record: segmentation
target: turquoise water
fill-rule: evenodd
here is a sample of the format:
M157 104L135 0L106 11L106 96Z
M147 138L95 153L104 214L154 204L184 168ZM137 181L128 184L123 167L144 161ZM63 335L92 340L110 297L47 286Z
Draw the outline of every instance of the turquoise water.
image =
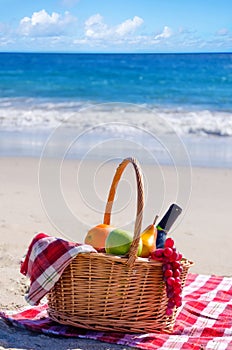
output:
M128 125L134 125L130 132L130 140L136 140L140 137L135 125L157 134L157 125L162 119L164 132L170 133L170 126L181 137L189 151L195 165L212 165L221 166L231 166L232 126L232 54L130 54L57 54L35 53L0 53L0 154L28 154L38 156L45 139L53 129L65 122L66 126L76 130L77 134L88 128L94 129L95 134L84 140L82 146L95 138L99 141L99 135L119 135L123 138L128 137ZM77 113L87 108L87 113L82 117ZM7 141L10 136L14 136L14 142L8 145ZM120 119L120 126L111 126ZM93 111L90 119L88 111ZM122 121L126 123L123 128Z
M65 54L4 53L0 55L0 98L38 98L56 101L60 100L84 102L126 102L138 104L146 104L150 106L195 108L223 111L232 111L232 101L231 97L232 83L232 54Z

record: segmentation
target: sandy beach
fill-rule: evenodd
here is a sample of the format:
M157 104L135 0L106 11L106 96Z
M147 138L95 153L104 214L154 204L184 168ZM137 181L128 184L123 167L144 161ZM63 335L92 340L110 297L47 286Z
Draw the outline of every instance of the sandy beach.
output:
M2 158L0 160L0 209L1 213L0 222L0 270L0 286L1 290L0 305L1 310L16 309L25 305L24 294L29 283L19 272L20 260L25 253L32 238L38 232L45 232L51 235L65 237L79 242L83 242L87 229L101 222L106 198L115 169L115 163L108 163L103 166L97 162L80 163L75 160L67 160L62 165L61 181L64 199L74 218L72 222L67 224L67 217L56 221L53 212L49 212L50 208L48 201L53 192L47 189L48 197L44 196L46 190L42 181L38 182L39 166L39 158ZM186 190L186 196L191 196L183 199L184 193L179 198L188 201L188 209L183 212L183 216L171 233L175 240L178 248L184 255L196 263L190 272L231 276L232 267L231 254L232 246L229 225L229 221L231 210L231 193L232 169L192 168L191 189ZM156 213L162 214L175 196L174 169L167 166L161 169L164 175L166 192L164 196L162 186L159 185L160 170L150 165L144 165L145 185L147 199L145 208L144 223L144 228ZM0 349L25 349L50 348L49 344L54 344L54 340L44 336L30 334L10 328L1 321L0 326ZM134 209L136 195L133 190L133 176L129 169L125 175L125 179L118 191L119 203L115 203L115 211L112 221L119 226L125 225L133 231ZM64 340L56 340L56 349L86 349L90 348L99 349L125 349L125 347L108 345L86 340ZM130 186L131 195L122 199L122 192L126 193L123 186ZM46 160L48 169L52 169L54 160ZM94 176L94 188L90 186L91 176ZM123 209L123 200L130 203ZM71 232L69 224L74 225ZM67 231L60 232L67 226ZM173 193L167 190L173 188Z

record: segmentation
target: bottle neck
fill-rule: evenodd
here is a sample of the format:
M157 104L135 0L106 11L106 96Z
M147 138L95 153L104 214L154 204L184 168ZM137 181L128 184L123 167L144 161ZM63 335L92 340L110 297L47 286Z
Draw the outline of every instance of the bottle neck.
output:
M163 231L166 235L167 233L167 231L162 228L162 227L158 225L157 227L156 227L158 231Z

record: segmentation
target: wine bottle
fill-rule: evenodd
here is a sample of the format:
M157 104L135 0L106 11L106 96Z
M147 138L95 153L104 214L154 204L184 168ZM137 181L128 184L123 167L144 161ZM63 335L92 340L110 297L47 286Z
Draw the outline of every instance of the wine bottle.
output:
M171 227L174 223L180 214L181 214L182 210L177 204L172 204L161 220L156 227L157 229L157 235L156 244L156 248L162 248L164 247L164 243L166 239L166 236Z

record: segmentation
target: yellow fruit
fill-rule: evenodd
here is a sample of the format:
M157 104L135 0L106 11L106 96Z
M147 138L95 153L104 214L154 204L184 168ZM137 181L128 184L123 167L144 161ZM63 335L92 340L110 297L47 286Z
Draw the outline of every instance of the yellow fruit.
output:
M141 237L143 245L142 250L141 256L144 257L149 257L149 256L153 250L154 251L156 248L157 229L154 224L150 224L141 234Z
M87 234L84 241L86 245L87 244L88 244L92 246L97 250L102 250L105 246L105 242L108 235L113 229L114 231L114 227L104 224L100 224L90 229Z
M119 229L114 229L116 230L111 231L108 236L106 240L106 242L105 249L107 253L117 255L124 255L128 253L132 242L133 240L133 235L131 232ZM136 255L140 256L142 249L142 240L140 239L138 250L138 254Z

